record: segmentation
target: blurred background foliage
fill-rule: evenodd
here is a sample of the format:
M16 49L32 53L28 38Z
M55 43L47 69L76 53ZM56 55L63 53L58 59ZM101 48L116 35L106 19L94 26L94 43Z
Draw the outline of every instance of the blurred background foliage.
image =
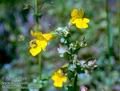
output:
M70 13L73 8L84 8L85 14L91 21L89 25L90 26L87 30L79 31L79 30L71 36L71 39L76 40L81 40L81 35L85 35L88 45L87 47L83 48L79 51L79 56L80 60L84 59L95 58L98 66L95 70L90 73L90 75L82 74L79 75L79 85L85 85L91 91L120 91L120 55L119 51L120 43L119 45L120 37L120 18L119 14L120 2L119 0L42 0L39 3L38 12L40 13L41 17L39 21L40 22L41 30L44 33L48 32L53 31L58 27L65 26L68 24L70 17ZM19 77L27 77L28 82L32 82L32 80L36 78L39 72L37 72L37 66L38 62L30 54L28 50L29 49L28 44L31 38L30 34L30 30L34 27L35 23L34 12L33 0L0 0L0 78L1 80L8 77L12 78ZM45 79L51 75L55 70L63 64L67 62L67 61L60 57L56 49L60 46L58 38L51 41L50 46L48 46L47 51L43 52L42 59L43 65L43 76ZM50 81L43 90L48 91L60 91L52 86L52 81ZM1 91L5 91L3 88ZM16 89L12 91L17 91ZM108 12L107 10L108 7Z

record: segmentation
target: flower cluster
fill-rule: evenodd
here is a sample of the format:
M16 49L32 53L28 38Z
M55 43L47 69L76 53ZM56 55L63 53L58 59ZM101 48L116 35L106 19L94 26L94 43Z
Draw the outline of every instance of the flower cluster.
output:
M71 13L71 17L69 23L70 26L68 26L62 27L58 27L54 32L54 34L60 38L60 48L58 48L58 51L61 57L64 57L64 55L66 56L66 60L70 61L69 62L60 68L55 72L54 73L51 77L51 78L53 81L53 85L56 87L62 87L64 83L68 81L69 79L69 85L71 86L74 84L72 83L77 84L75 81L77 79L77 75L83 70L81 69L87 69L94 65L95 65L95 60L94 62L92 61L86 63L86 62L81 63L78 58L78 53L80 49L86 46L87 46L87 44L84 37L82 41L74 40L76 41L71 41L71 37L73 34L72 30L70 30L70 27L72 25L76 25L76 27L80 29L87 28L88 28L88 23L91 21L87 18L84 18L84 11L82 9L78 10L79 9L73 9ZM31 31L31 35L36 38L30 41L30 50L29 50L33 57L39 54L40 52L45 50L48 43L53 37L53 34L51 33L42 34L42 33L43 32ZM74 85L73 87L75 87ZM73 91L72 89L71 91ZM66 72L63 72L64 71Z

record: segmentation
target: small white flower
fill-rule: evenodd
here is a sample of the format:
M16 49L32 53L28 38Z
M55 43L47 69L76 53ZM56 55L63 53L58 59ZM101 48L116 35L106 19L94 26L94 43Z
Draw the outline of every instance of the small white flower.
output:
M66 48L62 47L59 47L58 49L57 47L58 53L62 54L66 52Z
M96 62L96 60L91 60L88 62L88 66L93 66Z
M85 63L85 60L80 60L80 64L82 67Z
M64 43L65 39L63 38L61 38L60 41L62 43Z
M64 34L66 36L68 33L68 29L65 27L58 27L55 31L59 34Z
M64 30L63 29L62 27L59 27L55 30L60 31Z
M76 65L74 64L72 65L70 65L69 70L74 71L75 71Z

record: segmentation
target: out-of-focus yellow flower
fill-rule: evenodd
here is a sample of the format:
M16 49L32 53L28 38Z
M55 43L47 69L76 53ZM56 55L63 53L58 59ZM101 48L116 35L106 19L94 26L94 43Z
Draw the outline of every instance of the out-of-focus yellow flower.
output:
M87 18L83 18L84 14L84 11L82 9L78 10L79 9L73 9L71 13L71 15L70 24L73 25L75 24L77 28L88 28L88 24L90 20Z
M35 32L31 31L31 35L36 38L32 40L31 40L29 44L30 44L30 50L29 50L32 55L32 56L36 56L38 54L43 50L44 51L48 43L51 39L53 37L52 34L48 33L47 34L43 34L40 32Z
M70 22L71 24L75 24L74 20L75 22L75 20L83 17L84 15L84 11L82 9L78 10L79 9L73 9L71 13L71 17Z
M67 75L66 77L61 69L58 70L58 71L53 74L51 79L55 82L54 83L53 85L56 87L62 87L64 82L68 81L67 80Z

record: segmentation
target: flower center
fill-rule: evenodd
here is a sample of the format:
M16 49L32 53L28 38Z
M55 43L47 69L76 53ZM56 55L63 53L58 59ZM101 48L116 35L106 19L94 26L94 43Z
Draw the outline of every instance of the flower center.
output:
M36 48L38 46L36 42L37 41L31 41L30 46L32 48Z

